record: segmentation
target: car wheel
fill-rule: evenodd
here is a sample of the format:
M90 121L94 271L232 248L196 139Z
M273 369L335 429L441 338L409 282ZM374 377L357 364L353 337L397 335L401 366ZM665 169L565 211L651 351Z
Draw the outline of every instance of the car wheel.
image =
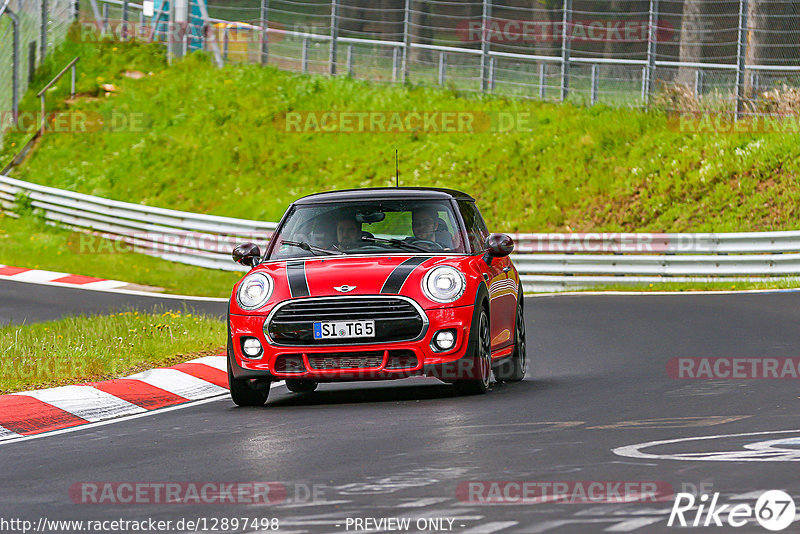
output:
M463 395L472 395L485 393L488 389L491 376L491 346L489 320L486 310L482 308L480 314L472 365L474 366L469 379L456 380L453 384L458 394Z
M315 391L317 389L318 383L315 381L308 380L290 379L285 379L286 388L293 392L298 393L306 393Z
M528 367L524 313L523 297L520 295L517 308L515 322L515 347L511 357L502 362L499 366L494 369L495 378L499 381L512 382L521 381L525 376Z
M231 359L234 357L231 339L229 332L227 352L227 362L228 380L231 398L236 405L241 406L261 406L266 403L270 389L270 381L256 381L249 379L238 379L233 376L231 365Z

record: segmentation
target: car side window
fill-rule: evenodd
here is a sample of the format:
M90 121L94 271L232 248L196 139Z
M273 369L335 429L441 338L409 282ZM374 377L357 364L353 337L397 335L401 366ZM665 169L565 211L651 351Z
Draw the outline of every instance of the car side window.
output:
M459 200L458 205L465 224L470 247L473 253L481 252L485 247L485 241L489 234L485 223L474 202L462 200Z

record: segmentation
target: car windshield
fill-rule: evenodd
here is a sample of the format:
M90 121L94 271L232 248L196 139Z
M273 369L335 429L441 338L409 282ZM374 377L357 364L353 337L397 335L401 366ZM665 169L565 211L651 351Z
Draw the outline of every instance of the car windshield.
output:
M349 254L373 254L377 255L409 253L465 253L465 245L451 203L444 201L422 200L376 200L372 201L296 206L274 238L269 260L317 256L325 256Z

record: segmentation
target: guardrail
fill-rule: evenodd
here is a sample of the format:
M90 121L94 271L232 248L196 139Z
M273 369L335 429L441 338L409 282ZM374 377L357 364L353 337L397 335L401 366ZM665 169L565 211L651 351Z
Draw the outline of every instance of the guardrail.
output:
M527 291L556 291L590 287L595 285L642 284L669 282L723 282L766 281L789 277L800 277L800 231L787 232L667 234L630 233L550 234L511 234L516 243L516 253L512 255ZM35 184L0 176L0 207L11 214L22 199L40 212L48 223L79 231L77 252L90 253L100 251L135 251L173 261L208 268L228 270L247 270L231 261L230 252L235 245L246 240L264 244L277 226L273 223L191 213L116 201ZM111 239L117 243L114 247L98 244L94 237Z
M233 247L243 241L262 242L269 239L277 223L264 222L191 213L117 201L44 186L0 176L0 207L11 214L22 197L41 213L48 223L85 233L87 238L75 245L78 253L133 251L155 256L171 261L209 268L227 270L248 270L232 262L230 254ZM90 236L112 239L118 244L113 249L100 247Z

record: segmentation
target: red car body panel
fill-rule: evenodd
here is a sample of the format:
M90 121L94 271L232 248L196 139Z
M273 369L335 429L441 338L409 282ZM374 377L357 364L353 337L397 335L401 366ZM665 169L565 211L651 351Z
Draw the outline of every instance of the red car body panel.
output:
M453 363L465 356L478 286L488 287L490 305L493 360L509 356L513 347L513 332L519 281L518 275L508 258L496 258L490 267L478 256L448 255L431 255L415 268L402 285L399 294L414 300L427 315L428 325L424 337L416 341L310 347L276 346L265 334L265 321L276 304L293 299L287 274L287 260L262 263L250 272L268 272L275 284L272 296L263 308L251 311L241 309L235 298L231 299L229 319L235 363L244 370L265 372L276 378L294 378L316 380L352 380L401 378L422 373L425 366ZM345 284L356 287L346 296L381 295L382 288L393 269L415 255L404 255L312 258L303 261L309 296L299 298L337 297L344 296L333 288ZM275 369L275 360L282 355L338 353L358 353L376 350L390 351L404 349L413 351L419 363L412 369L386 370L381 366L362 369L310 370L305 359L306 373L282 373ZM462 296L454 302L445 304L428 300L421 288L422 279L427 271L438 265L451 265L466 275L467 287ZM455 328L458 333L455 348L445 352L434 352L430 345L433 334L443 328ZM264 355L257 359L246 358L241 349L241 337L257 337L264 348ZM241 281L232 289L234 296Z

